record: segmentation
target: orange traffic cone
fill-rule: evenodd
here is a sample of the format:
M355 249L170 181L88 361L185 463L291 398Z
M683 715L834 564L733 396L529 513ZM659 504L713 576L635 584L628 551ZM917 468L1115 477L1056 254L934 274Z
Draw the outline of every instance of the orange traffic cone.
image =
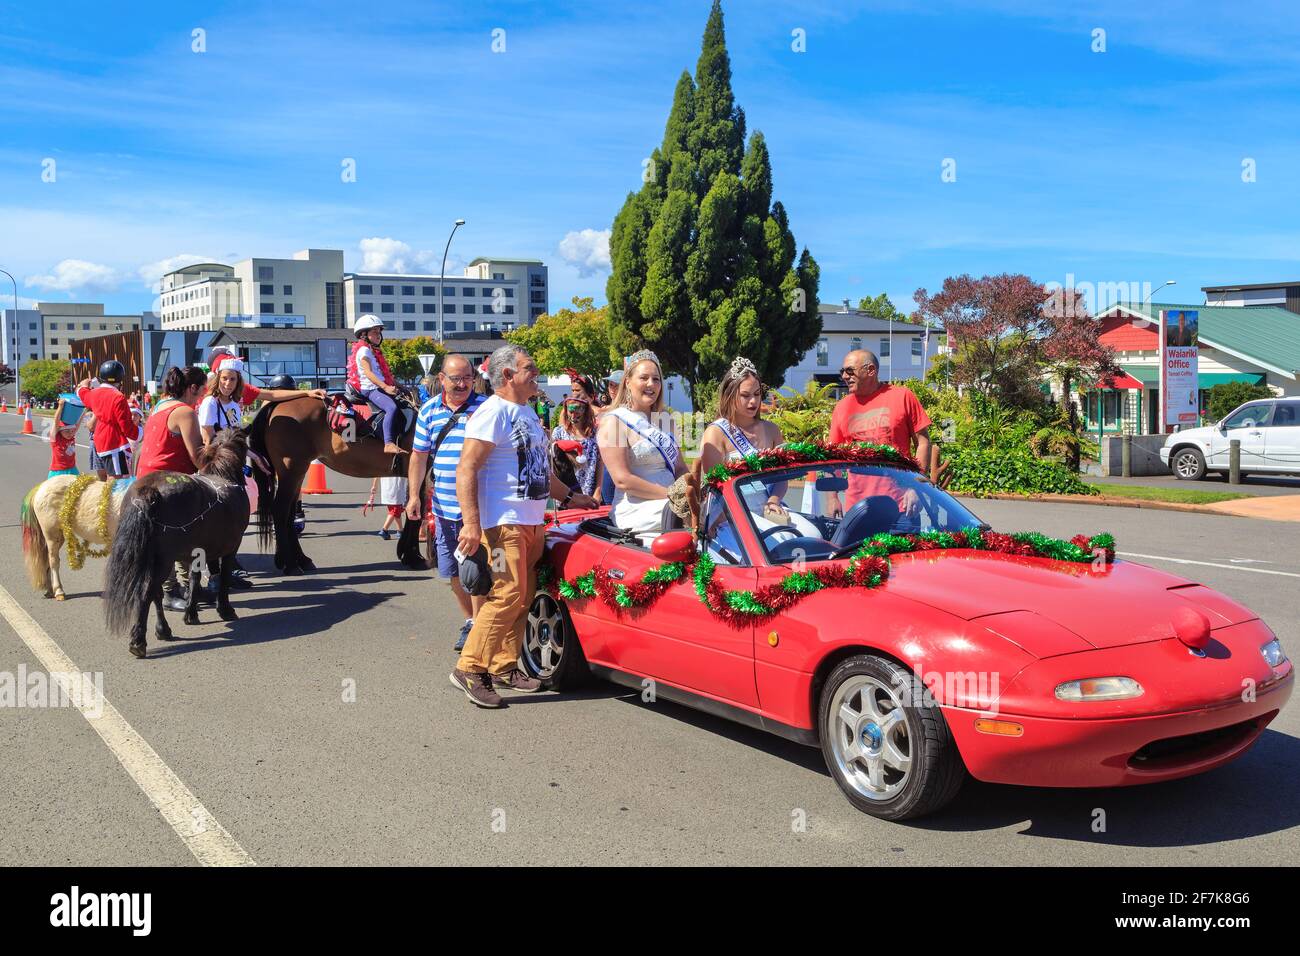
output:
M327 487L325 466L317 459L310 465L302 491L303 494L331 494L333 490Z
M5 399L0 399L0 414L7 413L7 405Z
M34 434L33 422L32 421L30 406L25 409L25 415L22 434Z

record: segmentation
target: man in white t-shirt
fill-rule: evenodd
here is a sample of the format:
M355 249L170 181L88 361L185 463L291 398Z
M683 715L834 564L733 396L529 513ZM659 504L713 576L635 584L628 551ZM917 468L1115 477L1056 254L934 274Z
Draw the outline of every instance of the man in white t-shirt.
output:
M450 680L477 706L496 708L503 705L497 687L533 693L541 684L518 669L518 657L536 582L536 567L544 552L544 514L548 498L554 494L563 507L596 507L591 497L574 493L550 473L547 436L530 402L537 393L538 367L525 350L513 344L498 348L488 359L488 374L495 393L477 408L465 425L465 438L455 484L464 522L456 545L462 555L473 556L484 547L493 585L475 619Z

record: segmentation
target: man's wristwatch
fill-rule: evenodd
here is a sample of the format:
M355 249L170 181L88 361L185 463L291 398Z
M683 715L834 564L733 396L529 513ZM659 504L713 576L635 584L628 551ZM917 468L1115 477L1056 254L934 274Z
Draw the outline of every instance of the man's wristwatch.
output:
M562 509L566 507L574 496L575 491L572 488L566 496L560 503L559 507Z

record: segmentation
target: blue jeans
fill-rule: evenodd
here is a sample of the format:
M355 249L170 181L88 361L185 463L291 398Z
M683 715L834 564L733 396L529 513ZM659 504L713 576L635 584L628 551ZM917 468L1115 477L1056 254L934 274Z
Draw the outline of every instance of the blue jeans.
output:
M396 400L392 397L377 388L365 394L368 400L385 412L383 424L384 441L396 443L398 439L397 433L400 423Z

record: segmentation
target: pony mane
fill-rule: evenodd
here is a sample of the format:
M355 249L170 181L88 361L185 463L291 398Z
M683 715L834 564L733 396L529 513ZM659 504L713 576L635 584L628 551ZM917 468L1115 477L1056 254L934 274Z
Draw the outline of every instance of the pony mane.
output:
M219 433L214 440L200 451L197 462L199 474L211 477L221 478L233 483L242 483L244 463L247 451L247 438L242 429L231 429Z

